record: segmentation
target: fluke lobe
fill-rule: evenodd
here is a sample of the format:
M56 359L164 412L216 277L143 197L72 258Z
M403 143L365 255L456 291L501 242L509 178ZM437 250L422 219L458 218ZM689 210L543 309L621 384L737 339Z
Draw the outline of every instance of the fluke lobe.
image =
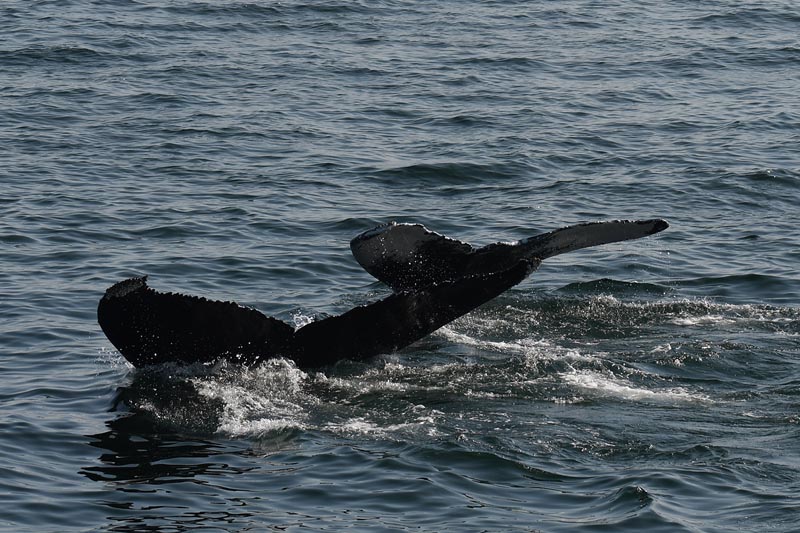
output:
M599 222L575 225L515 242L492 244L478 248L431 231L421 225L389 223L360 234L349 243L354 256L367 272L393 289L393 294L379 301L355 308L341 315L320 319L297 329L284 322L233 302L214 301L195 296L159 292L147 286L146 277L127 279L109 288L98 304L98 322L108 338L124 357L136 367L170 362L193 363L210 363L222 358L249 364L275 357L288 357L302 368L328 366L342 359L361 360L403 348L490 300L524 280L546 258L582 248L644 237L665 230L669 225L661 219Z

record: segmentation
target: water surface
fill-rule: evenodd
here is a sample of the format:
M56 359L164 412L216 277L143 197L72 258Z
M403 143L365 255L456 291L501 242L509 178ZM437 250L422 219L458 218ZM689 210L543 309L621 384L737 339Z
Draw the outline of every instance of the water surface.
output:
M354 530L359 531L793 531L799 529L800 258L797 228L800 191L797 9L789 2L415 2L11 1L0 6L0 316L0 498L0 528L10 531ZM402 352L307 373L280 359L255 369L232 366L131 369L96 325L95 306L106 287L129 276L149 274L152 287L241 302L290 322L349 309L387 294L349 256L349 238L387 220L413 221L475 244L516 239L586 220L655 217L669 219L671 228L658 236L552 258L524 284Z

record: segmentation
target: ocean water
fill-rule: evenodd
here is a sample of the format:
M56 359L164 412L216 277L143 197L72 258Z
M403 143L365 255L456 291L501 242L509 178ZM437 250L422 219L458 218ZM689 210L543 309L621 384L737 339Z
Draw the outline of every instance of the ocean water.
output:
M359 1L8 0L0 4L0 497L2 531L701 531L800 531L800 73L800 13L795 2L723 0L705 2L396 0ZM113 348L96 323L96 304L108 286L129 276L148 274L153 288L237 301L296 324L382 297L388 290L358 267L347 246L355 234L389 220L416 222L474 244L516 239L586 220L663 217L672 224L662 235L553 257L523 284L402 352L307 373L280 359L255 368L170 366L133 370Z

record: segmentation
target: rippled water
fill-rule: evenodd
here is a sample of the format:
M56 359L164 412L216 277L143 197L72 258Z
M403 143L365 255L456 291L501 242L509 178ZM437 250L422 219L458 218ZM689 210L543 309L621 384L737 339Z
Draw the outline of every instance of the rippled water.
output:
M798 213L800 203L799 16L794 2L380 1L373 2L11 1L0 4L0 381L0 528L10 531L364 530L485 531L794 531L800 529L800 295ZM402 352L307 374L281 360L258 367L161 367L135 371L115 352L96 324L95 307L106 286L131 275L149 274L153 287L238 301L297 324L319 313L337 313L386 294L350 257L347 243L356 233L388 220L415 221L474 244L516 239L581 221L659 216L672 228L654 237L549 259L527 282Z

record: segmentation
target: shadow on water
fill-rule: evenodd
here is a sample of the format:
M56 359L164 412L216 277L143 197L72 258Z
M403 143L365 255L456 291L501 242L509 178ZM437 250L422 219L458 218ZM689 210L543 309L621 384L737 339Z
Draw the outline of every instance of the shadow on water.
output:
M296 431L277 431L254 442L230 441L215 432L224 408L219 398L207 398L197 392L185 375L177 376L162 368L158 372L138 371L130 384L118 390L111 411L116 418L106 421L107 431L87 436L89 445L100 450L97 460L80 470L79 474L103 486L98 519L102 521L104 531L186 531L202 528L237 530L255 527L254 520L258 512L251 507L260 500L263 478L259 473L282 474L293 470L293 464L283 459L270 460L263 458L289 446L297 435ZM263 525L263 516L255 522Z
M149 372L138 372L130 385L118 389L111 411L115 413L123 406L130 412L106 422L108 431L89 436L91 446L104 450L99 457L100 466L85 467L81 473L93 481L156 484L174 483L216 473L241 473L237 469L229 470L222 464L209 460L225 450L220 445L197 437L212 434L221 409L220 401L206 399L197 394L189 382L178 380L167 381L166 375Z
M133 413L107 422L108 431L90 436L90 445L103 450L99 458L102 466L92 466L84 468L81 473L93 481L129 483L165 484L194 479L205 475L227 473L241 473L246 470L227 468L223 464L209 461L213 456L223 452L218 445L208 441L196 440L189 440L176 434L161 433L148 413ZM187 463L185 459L191 459L198 462Z
M102 450L98 466L87 466L80 473L94 481L128 484L164 484L188 481L203 483L202 478L218 475L239 474L255 469L230 465L232 456L260 454L282 449L295 433L279 431L264 437L253 447L232 446L216 433L222 419L225 408L223 398L200 395L192 380L209 371L190 367L182 369L167 366L162 368L137 371L129 385L119 388L110 411L119 416L106 422L108 431L88 436L90 445Z

